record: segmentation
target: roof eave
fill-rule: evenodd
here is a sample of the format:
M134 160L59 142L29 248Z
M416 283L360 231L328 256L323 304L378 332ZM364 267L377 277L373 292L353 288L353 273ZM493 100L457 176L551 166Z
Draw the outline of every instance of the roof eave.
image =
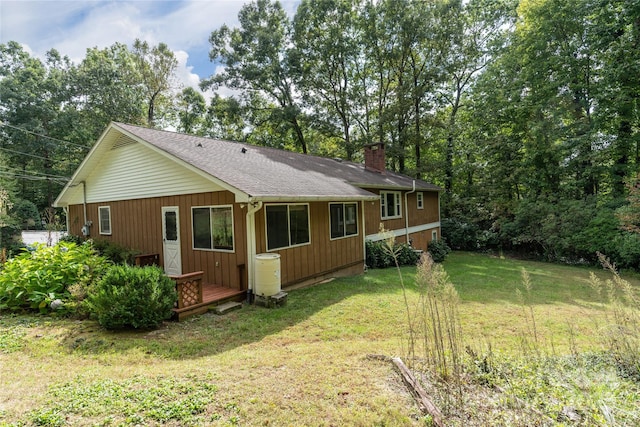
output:
M251 196L248 201L265 202L263 203L304 202L331 202L360 201L374 201L379 200L379 196L374 194L370 195L362 195L358 196L348 195L334 195L326 196L328 195L314 196L310 195L292 196L277 196L273 195L263 196Z

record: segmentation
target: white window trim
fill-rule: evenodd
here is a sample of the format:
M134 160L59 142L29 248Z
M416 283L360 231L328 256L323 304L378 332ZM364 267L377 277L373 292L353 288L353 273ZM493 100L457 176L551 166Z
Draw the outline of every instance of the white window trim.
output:
M104 205L106 206L98 206L98 214L99 234L102 235L112 235L112 224L110 206L108 205ZM102 216L101 213L103 209L106 209L108 213L108 219L109 229L107 230L103 230Z
M422 192L417 192L416 195L417 205L417 209L422 210L420 209L424 209L424 193Z
M235 253L235 231L234 214L233 205L206 205L202 206L191 206L191 223L192 245L192 249L200 251L214 252ZM212 249L204 248L195 248L195 235L193 227L193 213L194 209L202 209L207 208L211 211L212 208L231 208L231 225L233 234L232 243L232 249L228 249L210 248ZM210 229L213 233L213 224L211 223L212 219L210 215ZM212 247L213 245L213 235L212 238Z
M331 202L328 204L329 216L329 234L330 240L337 240L359 236L360 228L358 218L358 212L359 210L357 202ZM346 235L346 218L343 225L344 235L339 237L331 237L331 205L342 205L343 209L343 214L345 211L345 205L350 204L355 205L356 209L356 218L355 216L357 232L354 234Z
M432 233L432 241L438 241L438 234L437 230L433 230Z
M310 207L308 203L277 203L265 205L264 211L265 231L265 244L267 248L267 252L270 252L299 247L306 246L311 244L311 230L310 211ZM267 215L267 208L270 206L287 206L287 228L288 232L289 242L290 244L290 235L291 231L290 226L290 219L289 206L307 206L307 221L309 228L308 233L309 241L305 243L280 247L276 248L269 248L268 232Z
M401 192L399 191L380 191L380 198L381 210L380 212L382 220L386 220L397 219L402 218L402 213ZM389 216L383 216L383 207L386 207L386 194L394 194L394 203L396 210L398 213L397 215ZM388 213L388 209L384 209L386 214L387 211Z

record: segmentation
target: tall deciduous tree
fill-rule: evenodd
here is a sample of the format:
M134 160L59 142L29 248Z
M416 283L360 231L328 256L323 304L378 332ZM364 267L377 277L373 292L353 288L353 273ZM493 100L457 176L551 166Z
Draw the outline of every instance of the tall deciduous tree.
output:
M268 101L271 112L269 116L274 123L285 124L292 131L296 146L304 153L308 151L301 120L302 113L299 96L294 86L295 79L290 62L290 56L292 45L290 20L279 2L268 0L257 0L243 6L238 16L241 27L232 29L225 25L212 32L209 40L211 44L210 59L221 64L224 68L222 72L212 76L202 83L204 88L217 88L222 85L242 91L250 98L256 92ZM253 105L250 101L245 105Z
M175 85L175 71L177 67L177 60L172 52L165 43L160 43L156 46L150 46L147 42L136 39L133 45L133 51L137 66L138 71L141 75L147 103L147 125L154 128L158 113L158 107L171 105L168 99L171 91Z
M127 46L121 43L116 43L111 46L103 49L93 48L87 49L86 55L75 71L73 77L75 88L75 94L81 118L81 126L74 126L72 131L80 140L91 141L96 140L110 121L117 121L134 124L144 124L147 119L146 95L136 67L135 58Z
M0 118L3 124L0 143L0 147L7 157L9 166L7 172L20 179L20 185L17 189L20 197L35 202L40 209L50 205L61 186L61 181L68 173L65 167L67 160L73 152L72 148L62 141L73 122L68 117L75 117L71 85L68 77L72 66L68 58L62 56L55 50L48 51L44 62L31 56L16 42L0 45Z
M179 131L191 134L203 135L205 130L204 128L206 111L207 111L206 102L203 95L192 87L186 87L182 92L178 100L177 113L179 122L178 127Z
M306 104L314 113L314 119L326 126L317 126L329 130L327 137L337 136L342 139L342 146L347 159L352 160L358 145L354 138L354 128L357 124L356 116L361 113L355 99L362 99L362 89L358 77L359 68L358 64L363 58L359 42L362 38L357 22L359 2L341 0L315 1L303 0L296 12L294 23L295 64L298 69L298 88L303 92Z

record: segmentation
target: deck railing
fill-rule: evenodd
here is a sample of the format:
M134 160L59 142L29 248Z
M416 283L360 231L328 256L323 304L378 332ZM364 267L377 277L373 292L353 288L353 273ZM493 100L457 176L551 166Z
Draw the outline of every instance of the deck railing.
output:
M199 271L180 275L176 275L168 276L176 282L176 288L178 296L177 305L178 310L187 308L203 303L203 290L202 281L204 273L203 271Z

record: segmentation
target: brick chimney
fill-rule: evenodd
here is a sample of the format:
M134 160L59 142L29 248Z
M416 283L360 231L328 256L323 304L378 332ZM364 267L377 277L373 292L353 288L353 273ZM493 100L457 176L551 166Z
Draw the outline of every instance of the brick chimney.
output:
M385 163L385 148L384 143L372 143L364 146L365 170L367 170L383 174L385 174L386 170Z

